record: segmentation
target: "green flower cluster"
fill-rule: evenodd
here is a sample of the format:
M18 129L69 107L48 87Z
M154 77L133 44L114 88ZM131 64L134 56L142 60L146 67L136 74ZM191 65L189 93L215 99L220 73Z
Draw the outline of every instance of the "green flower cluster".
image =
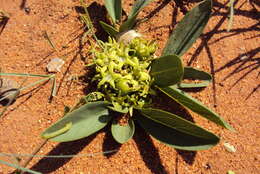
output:
M135 38L127 45L121 42L119 44L116 40L109 38L109 41L103 44L102 50L94 50L95 57L94 62L96 66L96 74L94 80L98 80L98 90L104 94L106 100L112 103L113 105L112 109L123 113L130 112L131 115L134 108L142 108L147 101L147 96L149 95L150 87L152 80L149 74L149 66L151 62L155 57L154 54L157 48L155 42L150 42L141 38Z

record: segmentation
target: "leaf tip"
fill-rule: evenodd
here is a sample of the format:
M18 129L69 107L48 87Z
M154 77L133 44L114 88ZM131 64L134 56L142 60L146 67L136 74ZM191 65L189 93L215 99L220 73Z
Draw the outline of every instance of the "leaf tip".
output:
M44 132L41 136L42 138L47 139L53 138L66 132L72 127L72 122L68 122L70 123L65 124L65 126L58 130L50 133L45 132L47 133Z
M231 131L233 132L237 132L236 131L232 126L228 124L227 126L226 124L226 128Z

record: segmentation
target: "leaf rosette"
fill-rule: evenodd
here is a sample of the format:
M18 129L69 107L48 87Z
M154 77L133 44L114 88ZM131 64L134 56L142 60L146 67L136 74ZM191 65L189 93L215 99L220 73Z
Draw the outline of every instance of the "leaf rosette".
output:
M146 40L133 30L136 23L137 16L141 9L148 5L152 0L136 0L127 19L120 24L122 12L121 0L106 0L105 5L110 16L113 26L100 21L100 24L110 36L107 42L100 42L102 46L92 51L94 56L95 74L93 81L97 81L97 91L89 94L83 98L84 104L69 112L59 121L43 132L42 136L53 141L64 142L76 140L90 135L101 129L112 121L111 130L113 136L116 141L120 143L124 143L131 139L135 131L135 124L136 122L150 135L161 142L177 149L190 150L203 150L208 149L216 145L219 141L219 137L194 123L172 113L163 110L152 108L152 104L151 95L156 93L153 91L160 91L170 98L184 107L221 126L230 130L234 130L224 119L197 100L193 98L180 89L185 88L198 88L205 87L210 83L212 79L211 75L203 71L189 67L184 67L182 61L181 57L192 45L201 34L210 17L212 5L212 0L205 0L199 4L184 16L184 18L180 21L171 35L160 57L155 56L157 47L155 42ZM124 124L119 124L118 120L109 111L109 109L120 113L121 117L130 116ZM195 83L182 83L185 79L197 81Z

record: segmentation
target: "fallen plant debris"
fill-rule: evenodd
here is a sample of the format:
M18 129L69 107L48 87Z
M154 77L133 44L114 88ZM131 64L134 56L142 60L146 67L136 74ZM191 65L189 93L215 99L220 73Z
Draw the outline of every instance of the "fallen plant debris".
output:
M0 9L0 36L3 31L10 17L9 14L4 11Z
M9 102L10 104L14 102L16 98L19 94L19 86L17 82L11 79L5 78L0 78L0 99L2 98L6 98L0 102L0 104L5 105L7 105Z
M17 169L20 170L15 173L19 174L21 172L19 171L26 172L33 174L42 174L42 173L31 170L20 166L19 165L8 162L1 160L0 159L0 164L6 165Z
M9 15L7 13L2 10L0 10L0 22L1 22L9 18Z
M47 64L47 68L46 66L48 72L53 73L60 72L62 67L65 62L65 61L59 58L54 58Z
M224 145L225 149L229 152L233 153L236 152L236 148L234 146L227 142L226 142L222 145Z
M0 99L0 104L4 106L3 112L2 110L0 113L0 119L1 117L7 109L7 107L13 103L19 95L21 91L22 91L31 87L39 84L43 82L46 82L50 80L52 82L52 86L50 98L56 96L56 79L54 74L48 75L29 74L17 73L4 73L0 72ZM40 77L43 79L34 82L26 86L22 86L23 84L22 82L22 84L18 86L17 82L10 79L9 79L2 77L1 76L14 76L27 77L25 78L32 77Z

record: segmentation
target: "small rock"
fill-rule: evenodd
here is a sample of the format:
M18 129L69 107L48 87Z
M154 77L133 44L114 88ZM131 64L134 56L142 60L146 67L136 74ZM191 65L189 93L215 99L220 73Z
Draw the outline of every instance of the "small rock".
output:
M245 55L245 56L240 57L240 60L245 60L249 58Z
M232 153L236 152L236 150L234 146L226 142L226 143L223 144L225 148L228 152L232 152Z
M212 168L211 167L210 163L206 163L204 167L208 170Z
M31 10L29 7L25 7L24 10L27 14L29 14Z
M0 101L1 106L2 105L6 105L14 102L16 98L19 94L19 86L17 82L13 80L5 78L0 78L0 99L4 97L7 97L4 100Z
M61 70L61 68L65 62L61 59L59 58L54 58L48 63L47 67L47 71L49 72L53 72L57 73L55 72L60 72Z

